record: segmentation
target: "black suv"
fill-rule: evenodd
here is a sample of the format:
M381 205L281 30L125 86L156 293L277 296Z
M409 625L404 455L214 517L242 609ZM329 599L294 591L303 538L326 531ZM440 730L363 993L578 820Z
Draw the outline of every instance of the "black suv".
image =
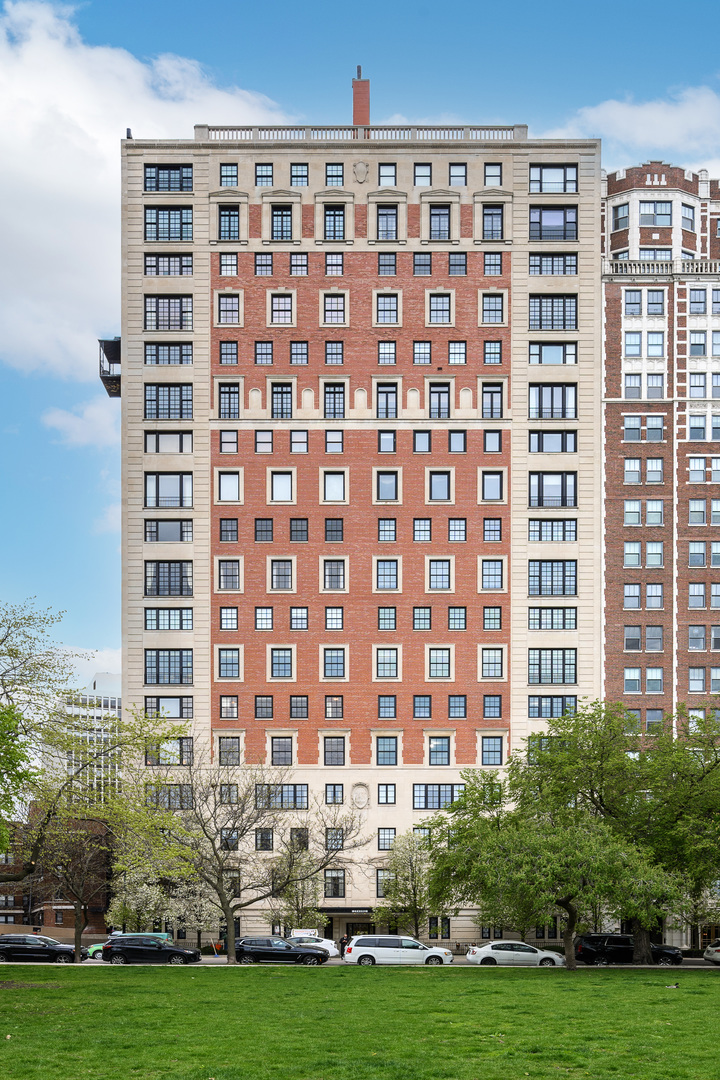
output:
M164 940L146 935L123 935L112 938L102 946L102 960L115 965L130 963L165 963L176 965L200 962L202 953L196 949L183 949Z
M577 939L575 954L577 960L589 965L630 964L633 959L633 939L632 935L614 934L584 934ZM653 962L661 966L681 965L683 958L682 950L673 946L651 944Z
M52 938L41 935L7 934L0 936L0 962L41 962L74 963L74 946L62 943ZM81 961L87 959L88 951L84 946L81 950Z
M325 963L329 958L327 951L319 947L305 945L297 946L281 938L261 938L244 938L236 942L235 948L237 961L242 964L248 964L262 962L278 962L302 964L314 966Z

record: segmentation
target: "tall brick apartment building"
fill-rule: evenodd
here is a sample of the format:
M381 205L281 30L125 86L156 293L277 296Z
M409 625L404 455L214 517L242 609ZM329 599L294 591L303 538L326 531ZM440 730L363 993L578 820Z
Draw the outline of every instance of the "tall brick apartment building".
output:
M659 162L652 162L608 175L604 203L604 295L606 520L606 697L624 702L650 732L665 712L685 703L690 711L706 709L709 695L720 692L720 475L720 213L718 181Z
M382 870L394 838L454 799L465 767L497 771L514 745L549 717L601 692L602 573L597 551L601 532L601 184L598 142L528 140L526 127L377 127L370 125L367 82L357 79L352 126L195 128L195 139L123 142L123 342L103 342L101 372L110 393L123 395L123 699L192 721L193 738L224 762L259 761L292 767L297 805L314 795L362 808L372 840L351 869L326 872L325 903L334 936L367 924L382 889ZM463 927L444 923L430 932L455 938Z

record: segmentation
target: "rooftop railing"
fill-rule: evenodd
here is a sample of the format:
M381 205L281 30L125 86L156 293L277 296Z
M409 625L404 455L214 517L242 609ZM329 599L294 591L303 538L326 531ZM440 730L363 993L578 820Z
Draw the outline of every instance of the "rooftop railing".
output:
M528 137L528 125L498 126L457 126L449 125L427 126L360 126L354 125L334 126L221 126L196 125L194 129L195 141L302 142L352 141L398 142L525 141Z
M663 276L686 275L713 276L720 275L720 260L692 259L685 259L679 258L671 260L641 260L635 261L614 259L604 261L603 270L604 275L629 276Z

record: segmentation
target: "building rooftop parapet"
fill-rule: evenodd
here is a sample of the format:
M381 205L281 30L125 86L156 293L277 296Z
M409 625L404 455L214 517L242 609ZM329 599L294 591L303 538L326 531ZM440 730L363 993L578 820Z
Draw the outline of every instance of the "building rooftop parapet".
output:
M401 125L379 126L347 125L295 126L288 125L266 126L229 126L195 125L194 132L195 141L226 141L247 143L288 142L352 142L360 140L367 142L466 142L526 141L528 137L528 125L496 126L468 125L464 126L444 125L425 126Z
M604 260L603 267L603 275L611 277L660 276L664 277L707 276L720 276L720 260L694 259L684 259L680 258L671 260Z

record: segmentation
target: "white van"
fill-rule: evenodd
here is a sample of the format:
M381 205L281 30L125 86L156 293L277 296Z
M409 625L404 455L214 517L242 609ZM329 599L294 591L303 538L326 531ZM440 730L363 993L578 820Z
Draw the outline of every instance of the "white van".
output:
M353 936L345 950L343 962L365 966L377 964L415 964L436 965L453 963L453 956L451 950L441 947L429 947L410 937L389 935L379 936L363 936Z

